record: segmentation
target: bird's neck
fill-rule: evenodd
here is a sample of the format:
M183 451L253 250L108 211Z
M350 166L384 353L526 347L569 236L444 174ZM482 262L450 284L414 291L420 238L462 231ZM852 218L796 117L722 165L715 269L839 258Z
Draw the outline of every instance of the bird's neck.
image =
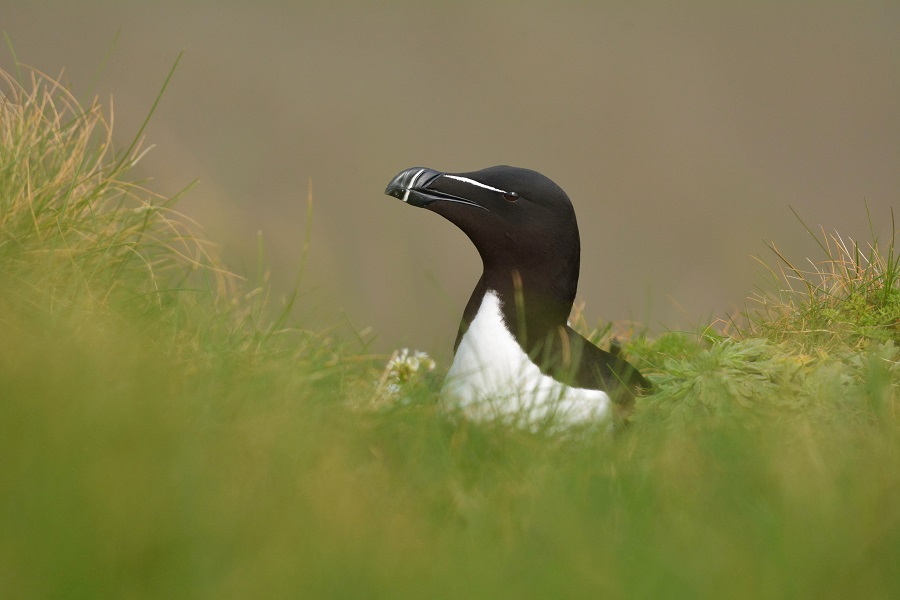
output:
M572 262L559 265L555 268L529 269L525 274L513 268L500 265L487 265L466 306L455 345L457 348L469 325L475 318L487 292L493 292L499 300L504 323L526 352L532 354L552 335L556 335L559 328L565 326L573 305L577 286L578 267L577 258Z

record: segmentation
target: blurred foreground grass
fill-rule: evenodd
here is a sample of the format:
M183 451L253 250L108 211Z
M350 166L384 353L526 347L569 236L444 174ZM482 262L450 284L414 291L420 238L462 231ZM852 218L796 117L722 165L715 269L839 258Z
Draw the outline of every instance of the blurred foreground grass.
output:
M669 335L630 341L625 348L654 380L657 393L640 401L631 426L613 437L591 430L539 435L498 425L468 423L440 410L428 385L408 384L405 403L373 402L382 361L374 361L283 318L267 319L264 286L252 287L225 272L168 199L157 197L129 179L128 168L140 155L139 145L116 153L102 106L82 107L52 80L34 73L24 84L2 75L0 166L0 596L11 598L269 597L500 598L601 597L900 598L900 434L897 271L892 248L831 252L817 274L786 269L799 291L775 288L734 334Z

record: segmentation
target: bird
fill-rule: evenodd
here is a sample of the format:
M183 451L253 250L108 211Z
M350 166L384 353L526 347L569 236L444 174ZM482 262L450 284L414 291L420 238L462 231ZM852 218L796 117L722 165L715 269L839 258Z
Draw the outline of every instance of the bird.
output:
M483 271L464 309L454 347L454 357L440 394L476 420L498 420L534 428L549 423L568 425L620 421L633 407L634 399L652 388L641 372L622 357L615 343L609 351L601 349L574 330L568 322L576 294L580 267L580 237L574 209L568 195L548 177L529 169L501 165L470 172L448 173L424 167L407 168L391 179L384 193L411 205L435 212L461 229L474 245L482 260Z

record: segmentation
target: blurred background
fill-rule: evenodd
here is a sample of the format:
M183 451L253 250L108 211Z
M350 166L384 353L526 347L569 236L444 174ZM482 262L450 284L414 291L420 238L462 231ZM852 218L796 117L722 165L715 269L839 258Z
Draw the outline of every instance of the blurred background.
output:
M763 241L772 241L797 263L822 253L788 208L793 207L806 222L863 242L871 240L866 205L881 239L891 234L891 209L900 195L900 2L876 2L340 2L264 3L157 1L0 2L0 22L20 62L65 79L81 100L114 98L116 138L123 149L138 130L179 51L185 53L144 136L154 147L137 169L155 191L172 195L199 178L179 208L201 223L233 271L257 278L257 231L261 234L277 297L293 287L303 245L308 183L314 196L311 244L298 315L312 328L335 327L351 340L357 331L379 352L410 345L448 361L461 311L480 273L480 261L463 234L438 216L382 195L386 183L400 169L417 165L458 172L506 163L539 170L565 188L576 207L582 235L581 299L589 325L601 320L634 321L654 331L687 328L741 308L761 278L755 253L775 262ZM3 47L0 67L14 72L13 54Z

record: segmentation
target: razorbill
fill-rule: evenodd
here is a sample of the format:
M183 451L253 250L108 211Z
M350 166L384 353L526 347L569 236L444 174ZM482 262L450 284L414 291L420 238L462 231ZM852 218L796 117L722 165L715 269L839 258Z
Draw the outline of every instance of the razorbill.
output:
M535 171L507 166L497 166L466 173L445 173L417 166L402 171L391 180L384 192L414 206L426 208L446 218L462 230L476 246L483 263L483 272L466 306L454 347L456 353L444 384L443 395L456 401L469 416L531 425L547 421L573 423L607 419L615 407L630 408L635 395L651 387L640 372L615 352L601 350L575 331L567 323L576 293L580 262L580 239L574 210L566 193L548 178Z

